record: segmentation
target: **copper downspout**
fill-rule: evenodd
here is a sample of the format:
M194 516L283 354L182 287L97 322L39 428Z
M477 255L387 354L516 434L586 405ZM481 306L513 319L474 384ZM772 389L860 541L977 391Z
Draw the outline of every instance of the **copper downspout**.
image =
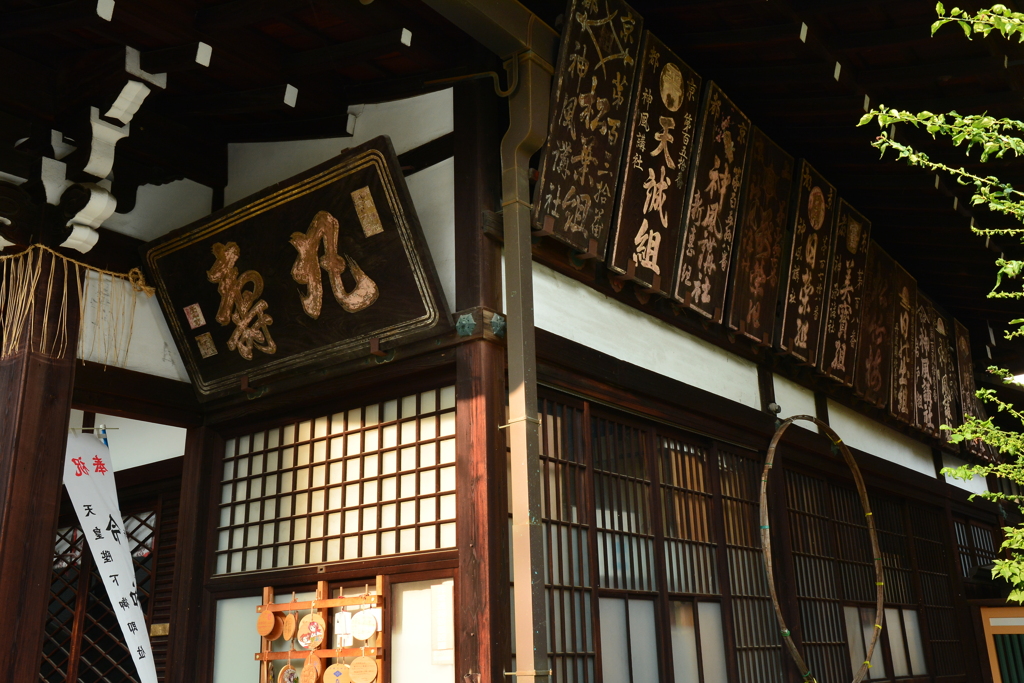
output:
M556 33L516 0L423 0L427 4L505 60L509 74L518 74L518 85L509 97L510 125L501 145L503 215L509 390L509 411L508 438L511 456L512 532L516 661L516 671L505 674L525 683L551 679L547 649L548 625L546 616L541 515L541 483L532 272L531 229L531 207L529 192L529 160L545 141L551 82L558 38Z

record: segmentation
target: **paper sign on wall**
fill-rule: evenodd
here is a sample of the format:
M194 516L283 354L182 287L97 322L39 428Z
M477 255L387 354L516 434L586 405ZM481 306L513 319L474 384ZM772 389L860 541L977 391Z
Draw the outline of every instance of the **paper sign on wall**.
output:
M68 438L63 478L113 609L117 616L125 644L135 663L141 683L158 683L148 631L139 597L129 540L119 508L112 464L108 447L93 435L72 432Z

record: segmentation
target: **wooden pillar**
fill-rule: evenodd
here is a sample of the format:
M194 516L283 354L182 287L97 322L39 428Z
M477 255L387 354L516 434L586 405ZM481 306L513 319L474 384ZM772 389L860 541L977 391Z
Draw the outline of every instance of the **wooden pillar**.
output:
M174 566L173 593L175 597L170 617L168 646L166 683L203 683L208 680L212 670L208 645L212 640L214 626L208 617L210 603L204 587L207 576L210 545L209 522L214 503L214 496L211 490L214 467L223 455L224 441L210 429L203 427L187 429L183 468L177 545Z
M510 643L511 639L508 543L508 510L505 436L498 427L505 423L506 398L504 348L493 341L479 340L460 345L457 352L457 541L459 553L456 680L472 683L495 683L506 680L502 673L511 667ZM496 211L500 203L500 145L504 102L495 96L490 82L476 81L455 88L456 290L455 310L464 311L481 307L494 311L502 311L500 281L500 248L481 231L483 210Z
M13 355L0 362L0 544L0 605L4 605L5 618L0 619L0 678L25 681L38 679L45 622L48 612L56 527L60 506L64 456L70 412L79 321L78 286L72 281L68 289L65 326L60 325L65 271L61 262L48 254L37 253L25 258L42 259L42 272L35 292L28 292L35 304ZM68 337L54 344L56 331L66 328ZM52 294L47 307L47 293L52 267Z

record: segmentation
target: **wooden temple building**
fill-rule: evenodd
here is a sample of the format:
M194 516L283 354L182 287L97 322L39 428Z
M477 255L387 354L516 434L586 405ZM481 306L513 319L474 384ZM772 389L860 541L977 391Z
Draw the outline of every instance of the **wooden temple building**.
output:
M1022 256L1010 239L972 235L971 227L1004 228L1010 219L971 205L969 188L877 153L878 126L855 126L872 106L1024 117L1024 47L998 38L967 40L954 26L930 37L931 0L524 0L2 0L0 25L0 677L18 683L142 683L61 477L69 430L104 430L160 683L371 683L533 683L837 683L855 678L892 683L1024 682L1024 614L988 572L1017 510L969 498L1006 482L951 480L940 469L1000 457L976 444L952 444L939 427L982 412L972 390L992 386L989 364L1024 374L1024 347L1001 336L1020 306L990 297L997 258ZM1012 157L985 165L919 130L889 132L938 158L1021 185L1024 165ZM853 473L824 429L804 420L786 432L767 477L766 450L781 418L808 414L839 435L862 473L880 557L876 557ZM319 613L326 633L314 654L271 631ZM768 582L761 537L771 539L774 585ZM1011 403L1020 390L998 386Z

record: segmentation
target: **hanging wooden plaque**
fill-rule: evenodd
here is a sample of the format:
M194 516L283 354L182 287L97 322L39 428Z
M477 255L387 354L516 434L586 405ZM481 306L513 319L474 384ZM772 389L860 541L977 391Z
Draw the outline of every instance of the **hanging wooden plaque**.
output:
M804 363L815 364L819 353L821 331L825 313L828 267L835 228L836 190L807 161L801 159L797 173L798 185L792 215L792 235L778 344L778 349Z
M711 82L705 94L701 126L690 185L688 209L684 217L684 227L673 296L685 306L716 322L722 322L729 268L738 216L740 190L743 180L750 126L749 119L730 101L716 84Z
M793 158L755 126L751 134L750 148L741 195L736 249L731 270L726 320L730 328L763 345L770 346L773 340L783 244L792 188Z
M956 359L955 342L952 321L940 313L936 317L935 331L937 383L939 406L939 424L952 427L961 425L960 400L960 385ZM951 435L948 430L941 430L941 438L948 443Z
M917 283L902 266L896 263L895 268L893 319L891 327L892 333L892 347L890 381L891 386L889 408L891 414L902 422L909 424L915 424L916 357L915 352L917 309Z
M616 183L619 173L632 91L640 52L642 18L623 0L607 0L600 4L591 0L570 0L566 9L555 76L548 135L535 188L533 222L538 228L593 258L603 259L611 224Z
M939 383L937 329L938 314L933 304L919 291L917 305L915 339L916 371L915 375L916 387L914 395L915 426L933 437L940 437Z
M979 419L984 419L988 416L983 404L976 396L976 384L974 378L974 367L971 349L969 330L963 324L954 319L954 331L956 350L956 360L960 384L960 395L961 409L964 420L969 416ZM985 442L969 440L963 442L967 451L974 456L987 460L994 460L995 453Z
M699 109L700 77L649 31L645 31L636 89L633 99L626 152L613 225L614 229L608 265L610 269L658 294L667 294L678 246L679 230L689 184L690 158Z
M444 297L396 156L389 139L382 135L335 158L146 245L144 255L165 315L200 400L238 391L243 377L252 385L323 368L345 359L369 355L374 339L380 347L444 332L452 326Z
M848 203L840 199L837 217L835 242L831 261L826 311L818 367L823 373L847 386L853 386L856 354L860 330L860 316L871 224Z
M889 396L892 347L892 327L894 300L894 285L896 263L872 239L869 248L865 280L865 295L862 302L861 331L857 354L857 363L854 382L854 390L860 397L881 409L887 405Z

